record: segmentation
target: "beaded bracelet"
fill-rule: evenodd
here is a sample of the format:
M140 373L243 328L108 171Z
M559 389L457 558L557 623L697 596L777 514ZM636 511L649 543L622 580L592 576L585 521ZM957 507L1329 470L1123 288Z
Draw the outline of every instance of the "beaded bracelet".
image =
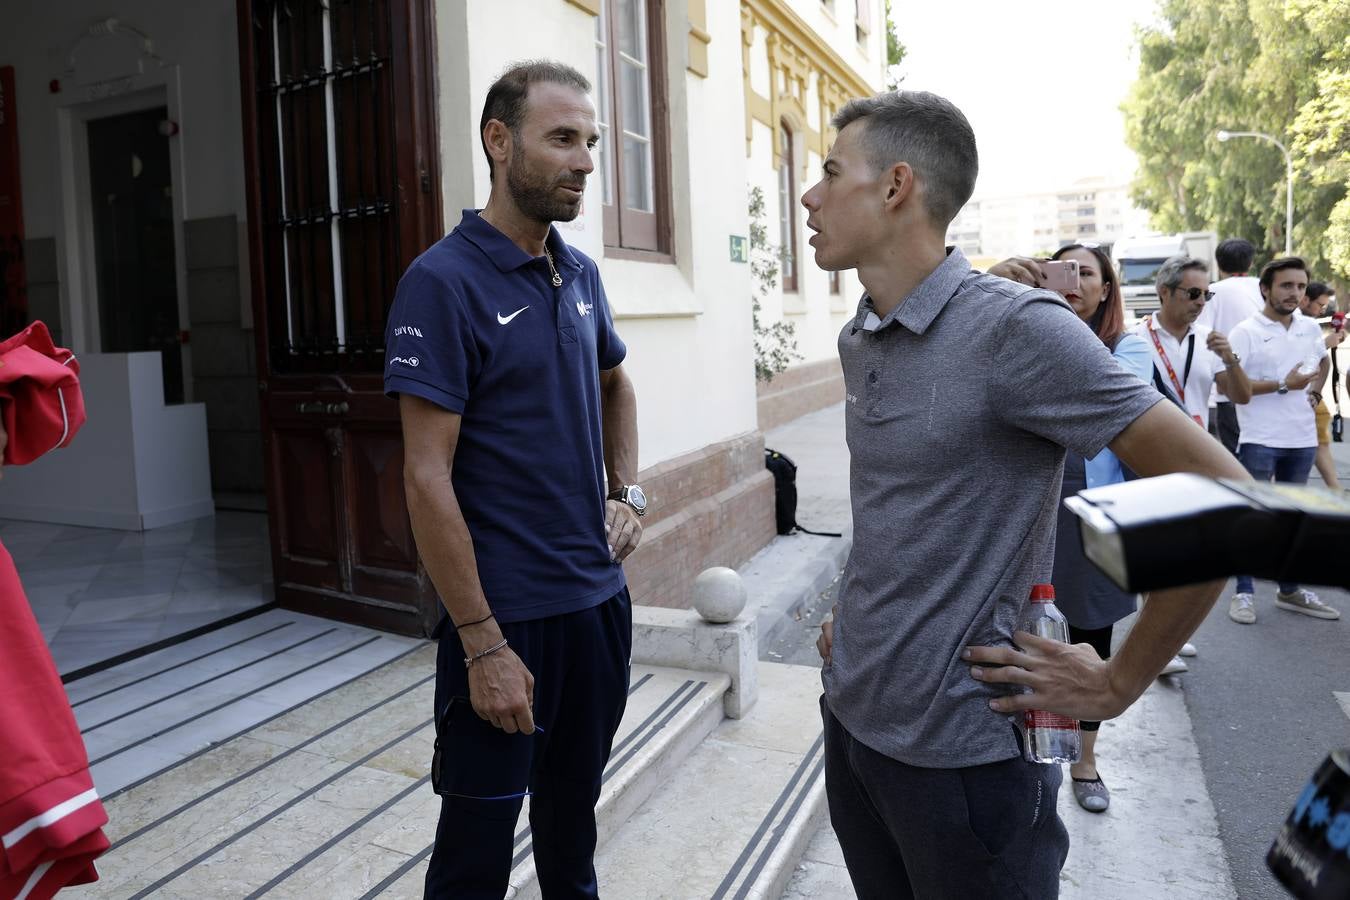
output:
M464 659L466 669L471 668L473 663L504 648L508 645L507 639L503 638L499 643Z

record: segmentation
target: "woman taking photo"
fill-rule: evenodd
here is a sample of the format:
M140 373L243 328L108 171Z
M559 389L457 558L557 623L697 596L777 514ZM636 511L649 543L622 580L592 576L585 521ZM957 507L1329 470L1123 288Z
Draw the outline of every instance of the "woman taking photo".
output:
M1124 593L1091 564L1084 555L1077 518L1063 507L1063 499L1089 487L1096 487L1123 482L1126 476L1119 459L1107 448L1088 461L1067 448L1058 518L1053 576L1057 605L1069 622L1069 642L1090 644L1104 660L1110 657L1113 624L1136 610L1136 595ZM1152 363L1149 347L1143 338L1126 332L1123 300L1116 275L1108 257L1098 248L1072 243L1056 251L1051 260L1078 262L1079 285L1059 292L1077 314L1099 338L1122 367L1146 383L1151 383ZM1097 769L1095 746L1100 722L1083 721L1081 759L1070 767L1073 793L1080 806L1093 813L1107 810L1111 796ZM989 273L1038 287L1047 280L1040 262L1016 257L992 267Z

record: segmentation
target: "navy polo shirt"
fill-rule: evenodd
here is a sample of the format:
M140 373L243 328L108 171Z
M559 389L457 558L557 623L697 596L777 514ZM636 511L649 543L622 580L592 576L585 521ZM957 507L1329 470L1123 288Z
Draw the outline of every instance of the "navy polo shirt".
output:
M619 366L627 349L616 333L595 261L569 247L553 227L545 240L563 284L555 289L545 257L533 258L472 210L465 210L460 225L414 261L401 278L387 324L385 390L391 396L410 393L463 416L452 468L452 483L474 544L478 572L489 605L500 622L516 622L564 614L601 604L625 586L623 569L610 559L605 530L606 475L603 454L599 371Z

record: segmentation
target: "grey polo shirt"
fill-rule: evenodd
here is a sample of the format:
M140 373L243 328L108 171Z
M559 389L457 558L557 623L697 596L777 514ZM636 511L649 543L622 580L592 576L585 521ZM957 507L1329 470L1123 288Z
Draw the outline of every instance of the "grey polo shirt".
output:
M846 386L846 434L850 453L854 542L840 588L831 665L822 670L826 697L833 714L859 742L904 763L931 768L954 768L994 762L1019 755L1009 717L990 711L987 702L1007 689L974 681L959 654L967 644L1008 645L1032 584L1050 580L1065 446L1090 459L1161 398L1153 387L1126 372L1058 295L974 271L959 250L951 249L948 258L887 316L879 320L866 296L838 339Z

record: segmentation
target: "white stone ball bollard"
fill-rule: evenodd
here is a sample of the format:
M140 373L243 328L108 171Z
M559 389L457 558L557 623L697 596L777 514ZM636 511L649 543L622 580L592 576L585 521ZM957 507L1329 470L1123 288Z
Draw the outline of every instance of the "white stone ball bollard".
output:
M711 567L698 574L693 587L693 606L702 618L711 623L722 624L732 622L745 608L747 600L747 591L741 577L735 570L725 567Z

